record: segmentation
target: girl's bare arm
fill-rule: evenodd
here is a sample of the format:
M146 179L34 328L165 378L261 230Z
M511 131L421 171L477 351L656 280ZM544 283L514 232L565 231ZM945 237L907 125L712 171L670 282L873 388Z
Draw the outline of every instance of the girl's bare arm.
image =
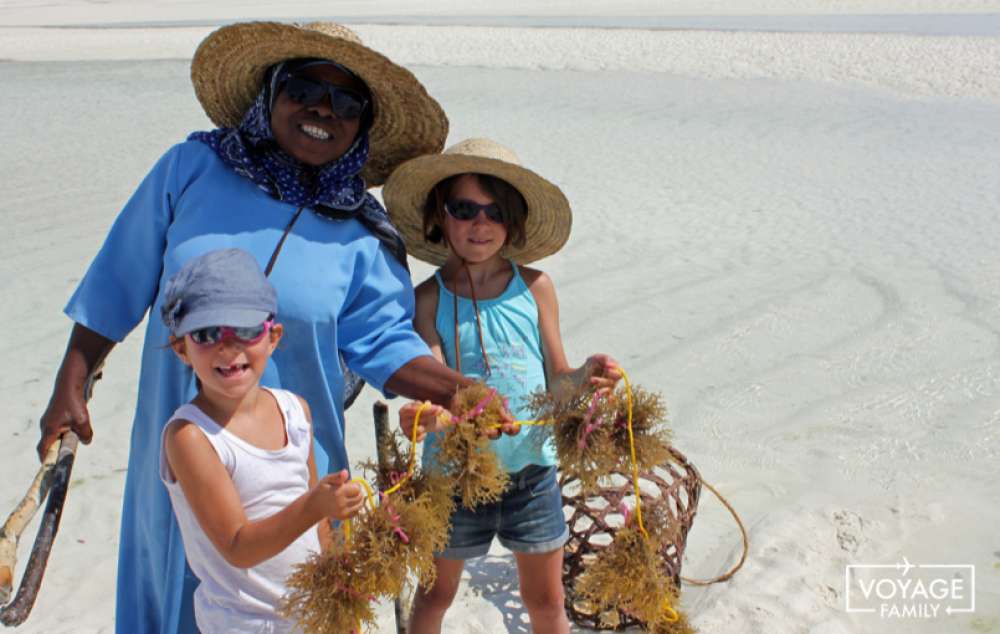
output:
M347 471L342 471L322 478L306 492L278 513L257 521L248 520L232 480L203 432L194 423L183 421L172 424L165 437L165 450L170 470L179 483L200 526L224 559L234 567L245 568L254 566L278 554L305 532L327 517L348 518L360 510L364 497L357 484L347 482Z

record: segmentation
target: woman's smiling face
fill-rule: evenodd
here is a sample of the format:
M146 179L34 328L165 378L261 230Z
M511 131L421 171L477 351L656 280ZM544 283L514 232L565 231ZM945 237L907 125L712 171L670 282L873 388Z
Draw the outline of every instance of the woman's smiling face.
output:
M271 115L271 126L274 138L283 150L302 163L313 166L321 166L335 161L345 154L354 142L360 127L361 118L341 119L332 112L329 97L325 97L316 104L309 106L296 102L288 96L283 87L274 102ZM298 75L359 91L358 80L331 65L315 65L296 71Z

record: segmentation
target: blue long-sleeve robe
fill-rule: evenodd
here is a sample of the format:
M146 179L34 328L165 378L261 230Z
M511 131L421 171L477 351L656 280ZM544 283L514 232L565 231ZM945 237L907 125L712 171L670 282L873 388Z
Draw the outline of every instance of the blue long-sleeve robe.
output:
M175 145L155 165L117 218L104 244L65 309L69 318L112 340L121 341L152 308L145 338L122 515L117 581L116 632L195 632L190 596L197 582L186 565L181 538L167 494L157 474L161 429L175 409L195 396L193 373L166 346L169 334L158 316L165 282L186 260L216 248L237 247L253 253L264 268L296 207L267 197L255 184L229 170L206 145L191 141ZM278 292L279 320L286 332L266 371L262 384L288 389L304 397L311 407L315 428L317 470L321 474L349 466L343 439L343 377L337 354L341 351L348 366L378 390L401 365L430 351L412 329L413 293L408 273L357 220L334 221L304 211L287 238L270 277Z

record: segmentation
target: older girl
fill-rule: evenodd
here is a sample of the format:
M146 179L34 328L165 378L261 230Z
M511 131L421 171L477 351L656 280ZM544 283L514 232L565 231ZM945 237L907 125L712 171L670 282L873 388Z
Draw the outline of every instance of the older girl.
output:
M418 286L415 326L436 357L468 376L483 380L508 399L510 410L519 420L529 417L528 399L536 390L570 388L586 383L601 389L612 387L620 377L616 361L604 354L593 355L579 368L570 367L562 345L556 296L552 280L542 271L522 265L557 252L569 236L571 217L567 199L555 185L521 166L512 150L487 139L469 139L440 154L417 158L402 165L391 177L384 190L388 210L401 229L412 255L441 266L429 280ZM437 576L434 586L417 590L410 627L413 634L439 633L442 620L457 591L465 559L486 555L494 538L514 553L524 603L534 632L568 632L561 578L562 548L568 535L557 478L553 448L534 439L535 428L496 440L492 445L512 480L500 501L470 509L459 507L453 515L449 547L436 558ZM424 461L434 463L436 434L430 434L424 448Z

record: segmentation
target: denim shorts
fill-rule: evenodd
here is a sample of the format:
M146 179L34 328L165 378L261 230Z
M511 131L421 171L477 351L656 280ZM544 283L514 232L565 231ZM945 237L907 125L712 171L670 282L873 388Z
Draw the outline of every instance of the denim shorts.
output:
M568 526L563 513L561 491L558 485L556 467L531 465L516 473L510 474L511 482L499 501L481 505L472 510L463 507L460 500L456 500L456 511L451 515L452 529L448 547L436 556L447 559L462 560L487 555L494 536L499 538L500 543L511 551L526 553L546 553L562 548L569 536Z

